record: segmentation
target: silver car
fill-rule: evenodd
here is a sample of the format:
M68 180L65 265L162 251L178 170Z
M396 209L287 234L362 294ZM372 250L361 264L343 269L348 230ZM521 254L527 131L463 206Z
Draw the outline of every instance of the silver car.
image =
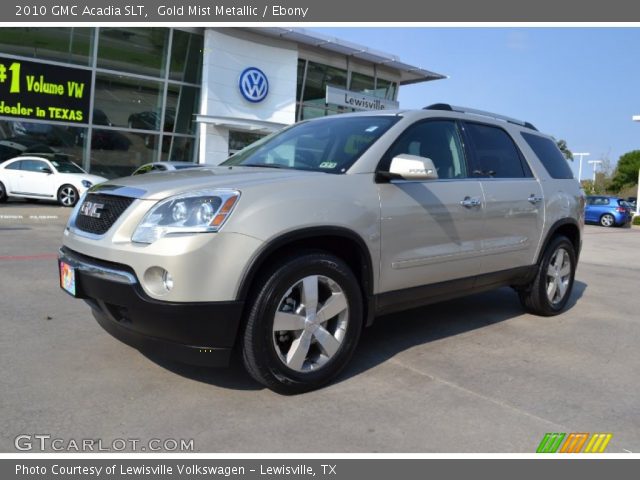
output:
M539 315L556 315L564 309L571 294L582 237L584 202L578 183L552 138L538 132L531 124L494 114L439 104L417 111L387 111L340 115L296 124L245 148L219 166L186 170L170 175L146 175L117 179L92 188L78 204L65 230L59 265L61 286L74 297L86 300L99 323L114 336L131 345L192 364L212 366L226 365L234 348L240 349L246 369L257 381L278 392L290 394L318 388L336 377L354 354L362 329L371 324L376 316L507 285L513 286L526 310Z

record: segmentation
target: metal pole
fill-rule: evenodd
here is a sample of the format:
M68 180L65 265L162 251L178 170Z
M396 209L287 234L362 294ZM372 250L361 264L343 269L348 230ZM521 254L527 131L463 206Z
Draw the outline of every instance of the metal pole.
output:
M597 165L604 163L600 160L594 160L592 161L588 161L588 163L593 165L593 183L595 189L596 176L597 170Z
M590 155L590 153L585 152L583 153L573 153L574 156L578 156L579 158L579 166L578 179L579 183L580 183L582 176L582 172L583 158Z
M638 182L636 198L636 210L635 215L640 215L640 204L639 200L640 194L640 171L639 169L638 176ZM632 118L633 121L640 122L640 115L634 115Z
M640 216L640 203L638 198L640 195L640 170L639 168L638 175L638 182L636 198L636 210L635 215Z

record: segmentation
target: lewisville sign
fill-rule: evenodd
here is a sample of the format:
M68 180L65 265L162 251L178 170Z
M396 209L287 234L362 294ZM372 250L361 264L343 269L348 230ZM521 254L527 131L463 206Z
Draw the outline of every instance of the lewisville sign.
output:
M372 95L360 92L355 92L327 85L326 90L326 103L362 110L391 110L399 108L399 103L395 101L383 99Z
M13 59L0 56L0 116L77 123L87 123L89 116L91 73L87 70Z

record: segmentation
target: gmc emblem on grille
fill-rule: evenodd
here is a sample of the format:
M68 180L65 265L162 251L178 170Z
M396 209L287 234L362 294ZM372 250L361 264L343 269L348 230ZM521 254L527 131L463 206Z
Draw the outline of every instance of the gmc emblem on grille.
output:
M104 204L86 201L81 205L80 210L80 214L94 218L101 218L101 211L104 207Z

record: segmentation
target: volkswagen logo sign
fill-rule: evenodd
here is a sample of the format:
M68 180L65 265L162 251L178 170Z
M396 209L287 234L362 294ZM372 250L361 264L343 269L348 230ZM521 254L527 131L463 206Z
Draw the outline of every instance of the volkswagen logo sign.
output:
M265 99L268 93L269 85L266 75L259 69L255 67L246 68L241 74L239 81L239 89L245 99L250 102L257 103Z

